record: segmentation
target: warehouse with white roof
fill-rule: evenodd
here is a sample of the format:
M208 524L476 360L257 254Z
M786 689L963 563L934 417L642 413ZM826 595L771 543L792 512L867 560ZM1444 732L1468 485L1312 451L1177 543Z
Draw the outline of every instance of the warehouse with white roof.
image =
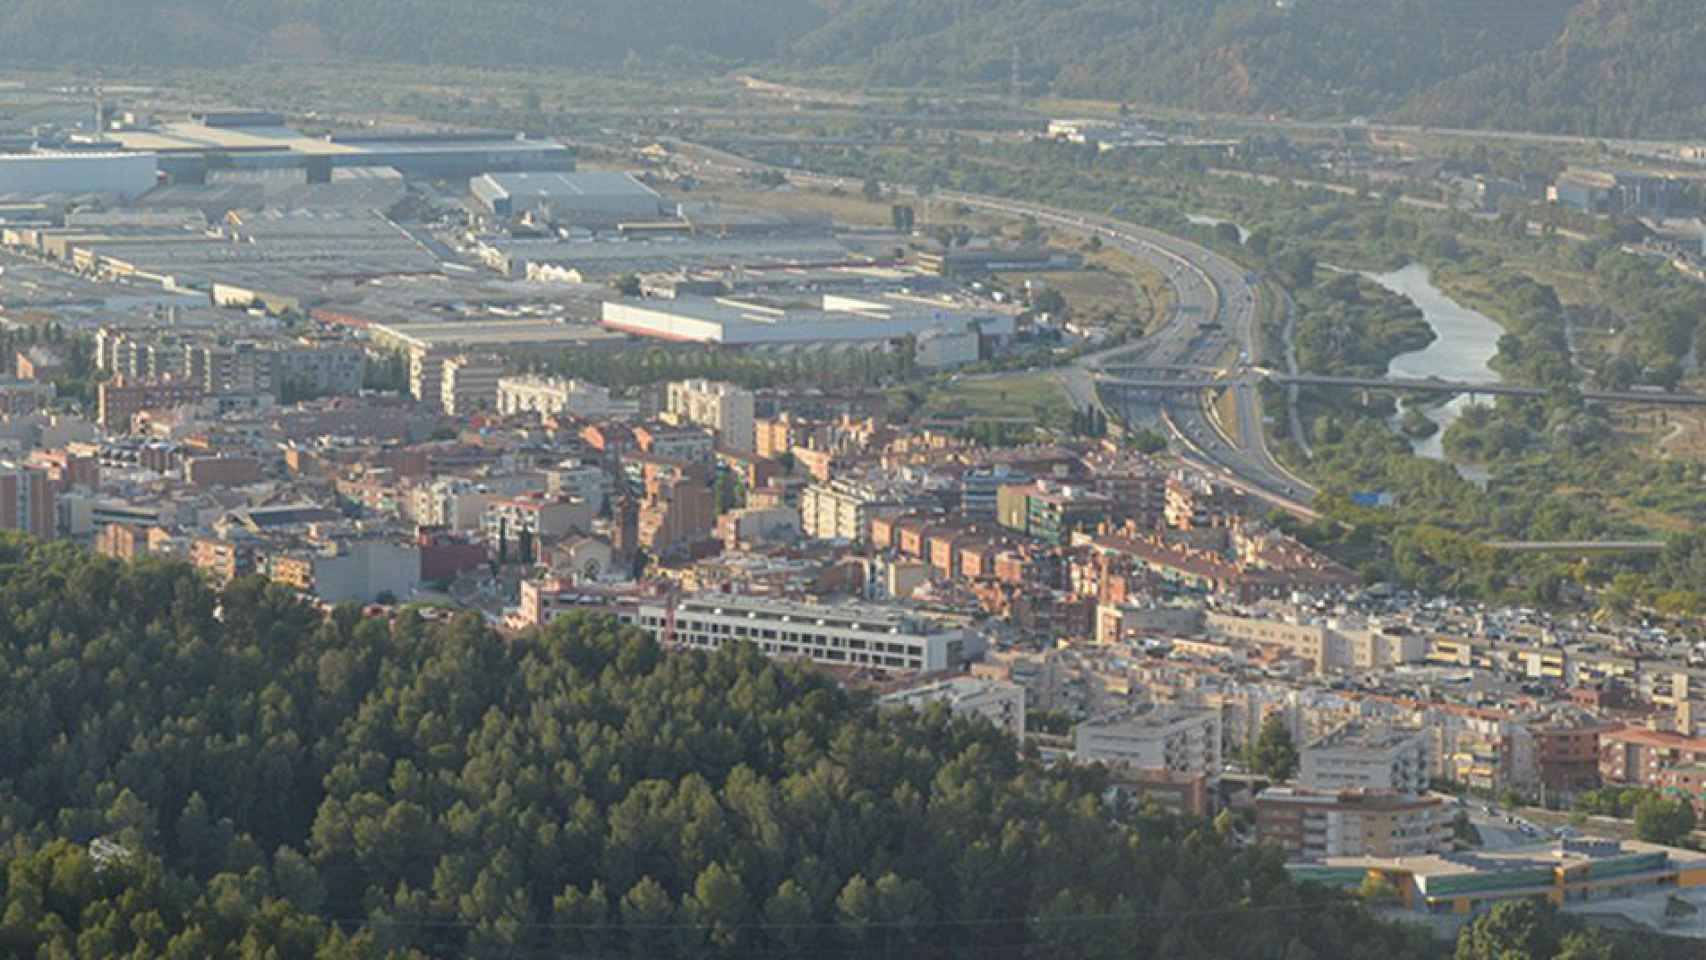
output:
M576 225L613 224L628 220L654 220L661 215L663 200L659 194L627 173L607 171L588 172L492 173L473 178L469 188L476 200L495 216L509 217L537 211Z

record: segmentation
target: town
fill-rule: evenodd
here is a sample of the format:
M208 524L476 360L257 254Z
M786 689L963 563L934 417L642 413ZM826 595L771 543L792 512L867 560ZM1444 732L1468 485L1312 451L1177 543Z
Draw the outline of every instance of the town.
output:
M777 173L686 142L663 140L583 155L561 142L503 131L385 130L306 132L300 119L269 110L160 111L101 101L41 147L0 155L0 314L7 375L0 382L0 529L77 544L118 561L170 558L193 565L214 588L255 577L370 618L479 616L501 639L519 638L565 617L607 617L674 650L749 645L771 659L805 664L893 710L931 705L989 720L1043 764L1104 764L1120 801L1228 822L1242 841L1282 847L1296 878L1383 894L1388 912L1467 919L1504 900L1536 897L1679 935L1706 936L1706 855L1686 849L1695 819L1706 816L1706 644L1675 627L1434 596L1365 577L1296 534L1316 491L1214 405L1137 424L1099 372L1117 352L1176 336L1180 354L1254 368L1262 348L1242 330L1262 293L1190 305L1195 254L1037 207L1011 211L960 203L961 234L937 237L913 224L929 198L872 181L825 182L767 205L755 184ZM1531 191L1574 216L1673 203L1669 181L1574 169ZM1122 270L1175 291L1132 318L1065 315L1057 283ZM1061 119L1039 138L1115 151L1178 143L1191 150L1236 151L1244 142ZM1447 202L1471 209L1523 184L1437 178ZM1656 236L1648 251L1698 271L1698 251ZM848 221L838 209L861 202L879 222Z

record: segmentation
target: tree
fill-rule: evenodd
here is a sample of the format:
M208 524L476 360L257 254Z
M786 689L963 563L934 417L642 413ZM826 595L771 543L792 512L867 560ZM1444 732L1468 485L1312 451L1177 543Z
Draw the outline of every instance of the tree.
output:
M862 186L862 195L866 201L874 203L881 200L883 193L882 183L875 175L868 175L865 179Z
M1289 781L1297 772L1299 757L1288 723L1279 714L1270 714L1263 722L1251 758L1251 770L1275 782Z
M906 233L911 233L914 228L916 217L914 209L911 205L896 204L891 209L891 218L894 229L899 232Z
M1635 824L1638 837L1644 841L1668 845L1681 845L1689 838L1696 824L1696 817L1692 807L1685 799L1654 794L1650 794L1639 802L1635 810Z
M1520 958L1551 958L1557 955L1561 939L1568 923L1550 903L1538 903L1533 900L1512 900L1499 903L1460 932L1453 960L1516 960Z

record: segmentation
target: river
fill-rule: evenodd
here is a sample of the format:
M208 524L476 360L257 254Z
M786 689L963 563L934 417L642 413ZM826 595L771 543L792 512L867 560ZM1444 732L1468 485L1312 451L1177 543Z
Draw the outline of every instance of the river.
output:
M1413 263L1395 272L1364 275L1387 290L1407 297L1421 309L1424 319L1436 333L1436 339L1424 349L1399 355L1389 363L1388 376L1415 378L1434 377L1472 383L1499 383L1502 377L1489 366L1504 330L1487 316L1454 302L1432 283L1428 267ZM1442 405L1423 406L1423 410L1441 429L1430 437L1411 441L1417 455L1444 460L1443 439L1445 429L1460 416L1470 400L1461 394ZM1481 479L1484 472L1459 465L1459 472L1471 479Z
M1230 221L1204 214L1191 213L1185 215L1185 219L1193 225L1215 227L1223 223L1230 223ZM1248 241L1250 234L1242 225L1234 223L1240 239L1240 244Z

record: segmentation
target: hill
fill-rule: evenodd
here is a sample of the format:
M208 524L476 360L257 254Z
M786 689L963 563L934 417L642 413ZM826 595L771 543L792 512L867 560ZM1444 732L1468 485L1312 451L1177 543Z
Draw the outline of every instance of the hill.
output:
M365 58L414 63L492 66L514 64L609 68L633 53L690 61L700 57L747 59L774 57L795 38L825 21L828 14L813 0L12 0L0 6L0 60L16 65L115 63L150 65L239 64L272 57Z
M1425 123L1617 135L1690 130L1702 117L1698 93L1706 84L1706 30L1696 4L1683 0L1048 0L860 0L791 47L796 62L852 66L873 83L907 85L941 82L1010 83L1015 57L1026 92L1123 100L1209 110L1341 117L1388 114Z
M0 6L0 62L15 64L233 65L277 58L368 59L424 64L541 66L611 70L632 56L673 66L772 66L819 71L863 85L1008 88L1015 67L1027 94L1096 98L1203 110L1313 117L1382 116L1435 125L1487 126L1600 135L1691 133L1705 120L1706 24L1694 0L479 0L93 0L16 0Z
M1425 960L1427 936L1378 923L1355 899L1289 879L1277 850L1234 844L1222 827L1104 801L1107 773L1024 762L1005 733L945 711L883 711L802 665L777 665L742 643L709 655L670 652L608 618L580 616L514 639L495 636L475 612L433 625L408 609L389 622L344 607L325 618L290 592L252 577L215 593L188 566L151 560L129 565L0 533L0 828L0 957L376 960L380 957L890 958L948 956L1182 958L1271 956Z

